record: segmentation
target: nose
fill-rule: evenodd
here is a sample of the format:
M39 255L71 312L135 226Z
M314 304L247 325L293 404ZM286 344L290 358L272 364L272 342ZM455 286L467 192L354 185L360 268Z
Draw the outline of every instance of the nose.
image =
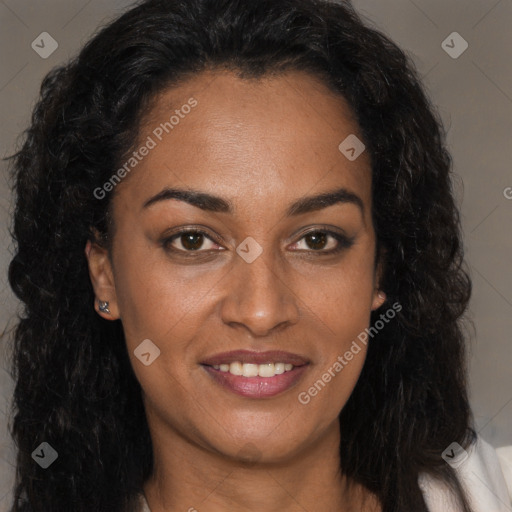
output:
M277 257L264 253L250 263L238 257L234 263L235 267L225 278L226 294L221 306L221 313L222 321L233 328L247 329L253 337L264 337L273 332L294 324L299 320L298 296L292 289L292 283L287 281L285 272Z

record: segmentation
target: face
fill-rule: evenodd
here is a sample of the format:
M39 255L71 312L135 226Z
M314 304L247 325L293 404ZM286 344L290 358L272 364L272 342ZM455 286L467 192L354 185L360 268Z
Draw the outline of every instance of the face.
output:
M371 310L379 308L385 298L378 294L378 269L375 264L375 239L371 211L371 168L367 152L350 161L337 147L350 135L363 138L346 101L328 90L319 80L303 72L292 72L256 81L242 80L227 71L209 71L161 94L144 118L134 160L125 167L126 175L114 190L112 207L115 230L110 257L101 246L88 242L86 252L97 299L109 301L110 314L98 311L105 319L121 319L134 372L140 382L152 436L177 436L212 452L234 457L250 444L256 447L259 459L276 460L294 456L337 426L338 416L358 380L366 352L364 343L350 361L344 355L369 323ZM329 193L323 200L308 200ZM319 380L315 392L307 392ZM178 191L195 191L190 196Z

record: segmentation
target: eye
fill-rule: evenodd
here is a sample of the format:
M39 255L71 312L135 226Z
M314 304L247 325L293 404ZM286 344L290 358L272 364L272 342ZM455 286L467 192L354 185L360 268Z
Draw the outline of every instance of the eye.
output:
M162 240L161 243L165 250L176 253L180 253L185 256L193 256L198 253L202 253L214 250L224 250L205 232L196 228L183 229L169 237ZM303 235L299 241L292 246L292 250L306 251L319 253L323 255L335 254L353 245L354 239L333 231L317 229Z
M218 246L206 232L196 229L186 229L178 232L162 241L162 246L167 250L174 252L190 253L197 252L205 252L209 250L216 250L214 246Z
M312 252L317 252L323 254L332 254L337 253L353 245L354 240L339 233L327 230L318 230L311 231L303 235L299 242L295 243L293 249L305 250ZM300 247L301 243L303 247Z

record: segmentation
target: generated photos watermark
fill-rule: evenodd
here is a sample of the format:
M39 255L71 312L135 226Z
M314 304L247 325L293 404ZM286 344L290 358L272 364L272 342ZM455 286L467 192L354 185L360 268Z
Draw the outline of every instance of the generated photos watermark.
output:
M198 101L191 96L186 103L174 111L174 114L169 117L169 120L161 123L152 131L152 135L149 135L146 140L126 161L101 187L97 187L93 192L94 197L100 200L105 198L108 192L111 192L117 184L139 164L150 152L153 149L164 139L165 135L171 133L174 128L190 113L192 109L198 105Z
M397 312L402 311L401 303L395 302L386 312L381 314L379 319L375 322L374 326L367 328L363 331L353 340L349 350L346 351L343 355L339 355L336 360L322 375L314 384L305 391L298 393L298 400L301 404L306 405L335 377L337 376L362 349L359 343L366 346L369 339L375 335L388 323L395 317Z

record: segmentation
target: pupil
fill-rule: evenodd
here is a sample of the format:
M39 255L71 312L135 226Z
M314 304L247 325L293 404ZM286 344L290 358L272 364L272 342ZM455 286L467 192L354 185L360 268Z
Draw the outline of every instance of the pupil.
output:
M200 248L202 244L202 235L198 234L191 233L189 234L184 235L184 239L182 241L183 246L187 249L190 250L196 250Z
M324 233L315 233L307 235L307 239L308 245L314 249L319 249L323 248L324 245L325 247L326 238L326 234ZM320 246L322 247L318 247L318 243Z

